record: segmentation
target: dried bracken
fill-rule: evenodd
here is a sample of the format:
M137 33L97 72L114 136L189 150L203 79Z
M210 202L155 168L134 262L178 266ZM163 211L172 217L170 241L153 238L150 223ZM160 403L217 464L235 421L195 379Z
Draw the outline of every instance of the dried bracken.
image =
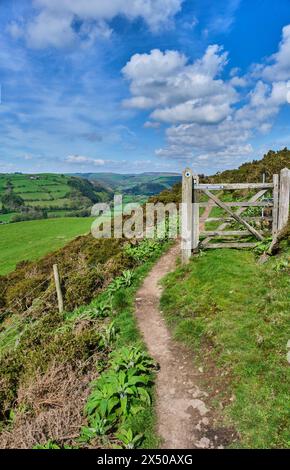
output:
M45 374L36 376L27 386L20 386L17 399L15 415L13 421L13 427L5 429L0 436L0 448L16 448L25 449L32 448L40 443L46 443L49 439L62 445L74 445L81 427L84 423L83 410L89 391L89 383L97 377L97 373L93 367L87 374L83 375L68 365L57 366L53 364Z

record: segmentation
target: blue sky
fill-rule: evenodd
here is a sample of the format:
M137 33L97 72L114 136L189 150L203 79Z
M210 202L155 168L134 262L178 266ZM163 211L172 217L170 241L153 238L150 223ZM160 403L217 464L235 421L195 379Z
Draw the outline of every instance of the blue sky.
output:
M0 73L1 91L0 172L105 172L180 171L186 164L200 172L211 173L226 168L234 168L244 161L260 158L270 149L280 149L290 144L290 0L145 0L4 0L0 0Z

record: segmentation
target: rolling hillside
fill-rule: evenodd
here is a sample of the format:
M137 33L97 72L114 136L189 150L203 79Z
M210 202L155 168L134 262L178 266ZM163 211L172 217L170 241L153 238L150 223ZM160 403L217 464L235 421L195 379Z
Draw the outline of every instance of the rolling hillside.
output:
M0 174L0 222L5 222L38 219L49 217L75 216L89 215L88 208L97 202L110 200L111 196L111 192L100 183L96 181L92 183L86 180L63 175L53 174L26 175L24 174Z
M163 190L171 188L173 185L181 180L181 176L176 173L160 173L148 172L141 174L125 174L103 173L96 173L76 174L75 176L83 177L91 181L97 180L113 190L121 192L128 195L149 196L156 194Z

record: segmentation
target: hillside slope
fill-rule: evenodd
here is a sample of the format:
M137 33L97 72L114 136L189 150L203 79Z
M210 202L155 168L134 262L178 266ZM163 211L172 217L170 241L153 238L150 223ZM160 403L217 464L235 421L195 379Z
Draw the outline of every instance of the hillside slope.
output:
M145 352L133 315L133 301L135 292L152 264L168 246L166 240L156 241L152 240L131 244L122 240L96 240L88 236L78 238L62 249L37 262L22 263L11 275L0 277L0 448L110 448L118 446L122 448L142 447L155 448L158 444L155 436L152 403L152 389L155 365ZM65 309L63 314L58 313L55 288L51 274L53 263L58 263L62 281ZM99 394L108 398L108 407L99 408ZM126 400L120 397L120 387L125 391L131 387L131 391Z

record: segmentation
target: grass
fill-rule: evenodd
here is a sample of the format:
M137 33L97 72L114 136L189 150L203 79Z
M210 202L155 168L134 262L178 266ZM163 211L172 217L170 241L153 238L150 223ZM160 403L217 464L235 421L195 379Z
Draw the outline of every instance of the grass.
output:
M94 219L90 218L58 218L56 219L40 220L25 222L21 222L14 224L0 225L0 275L6 274L13 270L19 261L28 260L33 261L39 259L43 256L66 245L69 241L78 236L89 232L91 224Z
M253 252L233 251L225 249L204 253L185 267L168 276L165 281L165 290L161 302L163 311L177 338L191 348L206 371L213 361L217 370L217 376L211 375L208 384L212 390L219 389L221 394L214 398L217 405L226 397L234 397L232 402L228 400L223 413L224 424L234 426L240 435L239 448L289 448L289 418L288 397L290 380L286 346L290 336L289 320L290 302L289 295L290 281L289 272L277 269L277 262L274 258L264 266L257 265Z
M13 213L4 214L0 214L0 222L9 223L12 218L12 217L18 213L14 212L11 212Z

